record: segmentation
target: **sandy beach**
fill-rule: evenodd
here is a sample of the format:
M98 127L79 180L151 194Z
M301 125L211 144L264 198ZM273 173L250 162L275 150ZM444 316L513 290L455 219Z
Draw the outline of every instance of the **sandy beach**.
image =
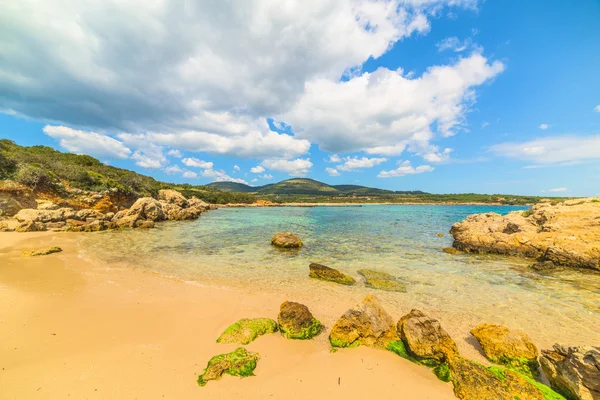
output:
M331 353L326 332L311 341L288 341L278 334L263 336L246 347L261 354L255 377L242 379L227 376L200 389L195 380L211 356L234 350L236 345L217 344L215 340L228 325L243 317L276 317L280 303L291 299L258 293L250 294L225 288L203 286L164 278L152 273L109 265L98 265L86 262L77 257L77 234L44 233L25 234L0 233L0 398L5 399L163 399L212 398L283 399L361 399L402 395L403 399L453 399L452 386L440 381L426 368L415 365L389 352L363 347ZM327 310L323 320L327 325L351 306L351 301L331 305L307 304L318 318ZM60 245L65 252L42 257L21 257L22 250L43 248Z

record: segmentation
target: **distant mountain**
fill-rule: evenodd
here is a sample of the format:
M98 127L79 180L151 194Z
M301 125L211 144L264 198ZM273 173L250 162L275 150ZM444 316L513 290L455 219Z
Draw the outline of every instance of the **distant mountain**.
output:
M313 179L303 178L292 178L294 179L285 180L277 183L254 187L240 183L228 182L216 182L206 185L223 191L247 193L255 193L261 195L287 195L340 196L373 196L400 193L405 194L425 194L421 191L409 192L396 192L388 190L373 188L357 185L330 185Z

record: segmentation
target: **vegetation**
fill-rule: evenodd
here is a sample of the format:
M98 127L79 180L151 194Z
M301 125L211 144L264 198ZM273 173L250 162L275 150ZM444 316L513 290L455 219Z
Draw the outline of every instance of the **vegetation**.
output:
M266 334L273 333L278 330L277 322L268 318L260 318L248 319L244 318L229 326L217 340L217 343L233 343L246 345L255 340L259 336Z
M285 338L289 339L306 340L311 339L315 336L319 334L323 328L323 325L317 319L313 317L309 326L297 329L292 325L287 326L279 324L279 329L281 333Z
M566 400L566 398L549 387L539 382L527 375L522 374L516 371L512 371L519 374L519 376L537 388L542 394L545 400ZM498 366L491 366L487 369L498 377L502 381L506 380L505 372L505 368Z
M259 354L250 352L243 348L239 348L230 353L218 355L210 359L203 373L199 376L197 381L200 386L204 386L211 380L215 380L220 379L222 375L226 373L233 376L246 377L254 375L253 371L255 370L257 363L260 358Z

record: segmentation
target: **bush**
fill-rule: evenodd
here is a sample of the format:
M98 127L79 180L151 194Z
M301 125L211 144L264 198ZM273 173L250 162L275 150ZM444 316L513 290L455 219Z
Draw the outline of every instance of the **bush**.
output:
M19 165L18 169L14 177L16 181L33 189L48 188L52 186L52 182L46 171L42 168L31 165Z

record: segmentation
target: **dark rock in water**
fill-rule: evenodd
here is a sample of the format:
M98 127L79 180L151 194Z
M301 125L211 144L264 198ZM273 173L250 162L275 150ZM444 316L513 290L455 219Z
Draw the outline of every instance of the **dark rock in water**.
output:
M301 340L310 339L320 333L323 327L320 322L316 319L305 305L299 303L286 301L281 305L278 317L279 330L283 336L289 339L299 339Z
M419 310L414 309L408 314L402 317L397 324L397 330L402 340L406 345L411 353L421 359L430 359L441 363L458 354L458 350L455 342L441 326L438 320L431 318L427 316Z
M244 318L229 326L217 340L218 343L233 343L246 345L255 340L259 336L276 332L278 329L277 322L269 318L258 318L250 319Z
M440 237L444 237L444 234L440 233L438 233L437 236Z
M552 350L542 350L540 360L541 367L549 380L553 388L564 395L568 398L576 398L582 400L600 400L600 347L583 346L579 347L568 347L555 344Z
M365 286L372 288L386 291L399 292L406 292L407 285L396 277L392 275L385 272L372 270L368 269L362 269L357 272L365 278Z
M251 352L243 348L239 348L230 353L218 355L210 359L203 373L199 376L197 381L200 386L204 386L211 380L219 380L225 373L233 376L246 377L255 375L253 372L256 367L257 363L260 358L259 354Z
M330 342L333 347L354 347L363 345L381 348L386 348L390 342L398 340L396 329L393 319L383 308L377 299L373 295L368 295L362 302L342 315L335 324L331 330L329 338Z
M41 256L56 253L64 251L59 247L54 246L47 249L40 250L36 251L23 251L22 254L24 256Z
M299 248L303 246L302 241L299 236L289 232L279 232L273 236L271 242L274 246L282 248Z
M449 254L460 254L461 252L461 251L453 247L446 247L448 248L443 248L442 251Z
M539 376L537 359L538 353L537 348L528 335L521 331L511 330L505 326L488 324L482 324L471 330L471 334L475 337L480 344L487 358L494 363L502 364L521 373L533 377Z
M356 282L355 279L342 273L335 269L316 263L313 263L309 265L310 272L309 277L338 283L346 285L352 285Z

